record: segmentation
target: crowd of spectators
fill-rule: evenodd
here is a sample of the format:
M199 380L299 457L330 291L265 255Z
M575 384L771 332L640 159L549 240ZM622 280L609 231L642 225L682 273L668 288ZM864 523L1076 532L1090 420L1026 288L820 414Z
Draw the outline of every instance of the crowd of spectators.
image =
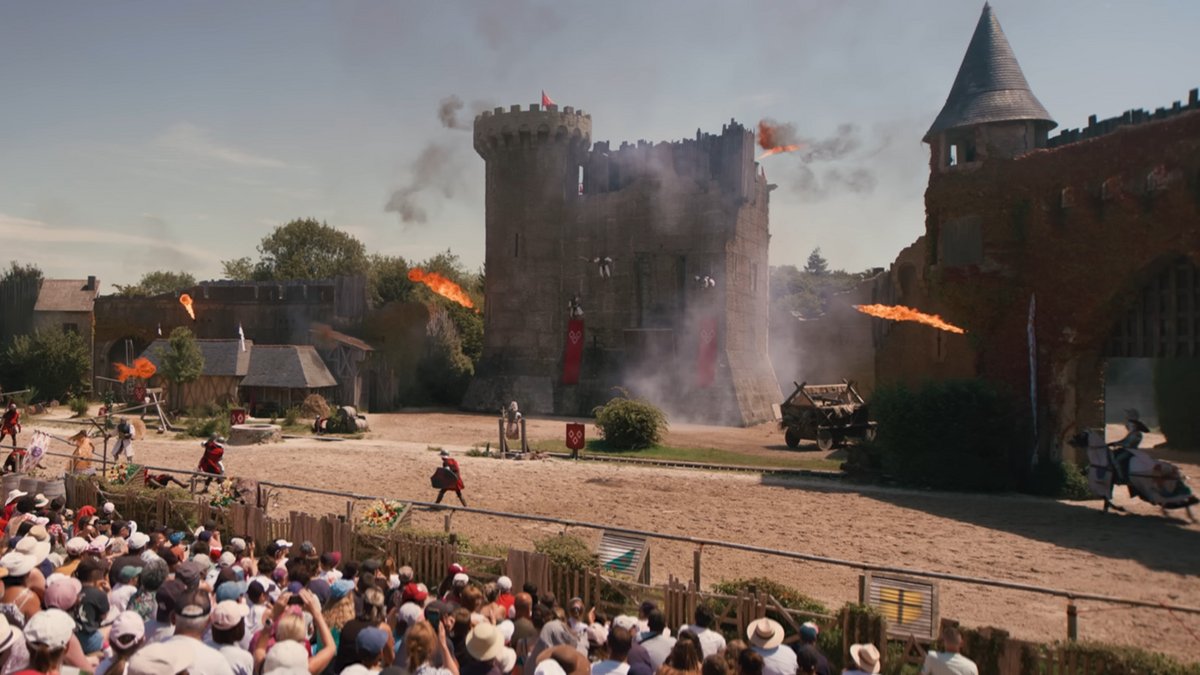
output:
M709 607L697 607L693 623L671 634L662 611L651 602L643 603L636 615L608 616L575 597L562 601L529 585L517 590L506 576L483 584L460 565L452 565L435 589L418 582L411 568L380 560L345 561L337 551L319 551L309 542L270 541L261 552L253 539L227 535L210 522L189 532L127 520L109 503L69 510L64 501L14 490L7 495L0 520L0 580L0 675L20 673L123 675L292 675L398 673L409 675L766 675L829 674L829 661L816 647L818 628L804 623L796 647L784 644L783 626L767 617L751 623L743 640L726 642ZM850 652L857 672L879 672L879 654L873 645L855 645Z

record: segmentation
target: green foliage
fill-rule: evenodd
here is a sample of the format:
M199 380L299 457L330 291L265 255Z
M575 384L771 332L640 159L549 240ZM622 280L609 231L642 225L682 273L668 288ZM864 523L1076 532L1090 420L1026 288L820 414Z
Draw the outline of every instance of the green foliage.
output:
M663 411L651 403L642 399L628 398L628 392L620 390L620 395L593 410L598 431L610 447L616 450L627 450L645 448L658 444L668 428L668 421Z
M1086 475L1082 469L1074 464L1044 461L1036 466L1031 475L1028 490L1033 494L1068 500L1081 500L1098 499L1091 492L1088 484Z
M176 293L195 286L196 282L194 277L190 273L169 271L152 271L143 275L137 284L129 285L116 284L115 287L119 295L128 297L137 296L151 296L165 294Z
M254 264L250 257L246 256L230 260L221 261L223 272L223 278L236 281L249 281L254 279Z
M327 279L343 275L365 274L368 270L368 261L365 248L361 241L349 234L310 218L294 220L274 229L272 233L264 237L257 248L261 259L254 265L253 278L260 280L306 280ZM244 273L245 265L241 259L223 262L226 272Z
M1117 646L1087 641L1056 643L1048 646L1051 651L1062 649L1071 661L1082 661L1086 656L1093 666L1088 672L1093 675L1140 675L1152 673L1156 675L1200 675L1200 664L1183 664L1166 655L1134 647ZM1050 675L1050 671L1043 666L1039 668L1033 650L1026 648L1022 656L1022 672L1037 675Z
M161 364L159 370L165 379L173 383L180 384L195 381L201 376L204 366L204 357L192 332L188 328L180 326L172 330L168 340L168 346L160 351Z
M285 412L284 420L283 424L288 427L295 426L299 421L301 414L300 408L296 406L290 406Z
M484 326L482 314L473 310L454 303L447 303L446 308L460 338L462 353L471 361L472 365L476 365L482 355Z
M809 271L807 267L802 271L791 265L770 268L770 292L773 311L784 314L794 314L806 318L815 318L824 314L832 297L853 288L874 272L869 271L861 273L849 273L840 270L815 272Z
M377 306L392 302L415 301L418 284L408 279L409 264L403 257L374 254L369 257L368 290L373 305Z
M227 415L217 415L209 417L193 417L189 419L184 432L189 436L201 438L208 438L214 434L228 437L231 430L229 416Z
M0 346L15 336L32 332L32 315L43 276L39 268L32 264L21 265L11 260L9 268L0 277ZM7 386L11 390L15 387Z
M1156 359L1154 369L1155 403L1161 428L1172 448L1190 450L1200 450L1200 415L1195 414L1195 402L1200 396L1200 358Z
M535 551L547 555L553 565L568 571L588 571L596 569L599 564L598 557L591 550L585 541L578 537L565 534L561 534L548 537L534 542Z
M828 261L822 256L820 247L816 247L810 254L807 259L804 272L811 275L820 276L828 274Z
M0 355L0 381L10 390L34 387L51 399L63 399L69 392L84 390L87 384L87 375L90 365L90 349L78 332L56 329L37 331L30 335L16 335Z
M453 322L445 309L434 307L426 328L427 339L425 353L417 364L417 381L431 398L438 403L450 405L459 405L474 372L472 362L464 355L460 338Z
M752 589L756 592L766 593L776 599L784 608L819 614L829 614L829 609L820 602L806 595L798 590L765 577L756 577L723 581L713 585L712 589L715 593L725 595L738 595L743 592L748 592Z
M77 396L72 398L68 402L68 407L73 412L76 417L81 417L87 414L89 407L89 402L87 398L83 396Z
M1017 485L1032 443L1027 417L1015 399L982 379L931 381L914 390L900 384L877 388L871 399L872 414L879 423L878 435L874 444L884 472L906 484L944 489L993 491L1008 489Z

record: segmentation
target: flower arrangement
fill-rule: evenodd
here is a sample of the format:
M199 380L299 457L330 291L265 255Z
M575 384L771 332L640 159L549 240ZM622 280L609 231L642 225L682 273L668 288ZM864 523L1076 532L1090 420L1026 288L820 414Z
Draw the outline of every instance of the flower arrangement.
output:
M137 467L130 467L125 461L119 463L110 465L107 469L104 475L105 482L116 484L122 484L126 482L133 471L137 471Z
M210 505L217 507L226 507L238 500L240 496L235 480L231 478L227 478L216 481L215 486L215 490L210 499Z
M360 520L360 524L367 527L383 529L392 529L397 524L408 508L407 504L398 501L381 499L371 504Z

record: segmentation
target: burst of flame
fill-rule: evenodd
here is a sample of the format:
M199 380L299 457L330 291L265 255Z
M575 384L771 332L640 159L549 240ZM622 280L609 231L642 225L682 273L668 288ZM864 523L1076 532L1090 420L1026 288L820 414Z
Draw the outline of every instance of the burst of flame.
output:
M183 306L192 320L196 318L193 306L193 300L189 294L180 294L179 301Z
M763 119L758 124L758 145L766 151L756 159L761 160L772 155L799 150L803 145L798 143L793 143L795 132L791 125L782 125L776 124L769 120Z
M966 330L948 323L938 316L926 314L905 306L892 306L877 304L869 305L854 305L854 309L874 317L898 321L909 321L921 323L938 329L957 334L963 334Z
M467 294L459 285L439 274L434 272L427 272L416 268L409 270L408 277L410 281L418 282L427 286L436 293L465 307L474 309L474 305Z
M145 357L140 357L135 360L131 366L120 363L115 363L114 365L117 371L117 379L121 382L125 382L131 377L144 380L150 379L156 372L156 366Z

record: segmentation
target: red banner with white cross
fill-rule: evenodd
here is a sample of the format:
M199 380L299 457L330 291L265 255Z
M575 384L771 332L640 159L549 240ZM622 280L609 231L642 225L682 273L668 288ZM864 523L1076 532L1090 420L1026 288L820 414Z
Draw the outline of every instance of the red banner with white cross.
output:
M696 387L704 388L710 386L714 383L718 348L718 320L716 316L708 316L701 319L698 326L699 338L696 369L697 377Z

